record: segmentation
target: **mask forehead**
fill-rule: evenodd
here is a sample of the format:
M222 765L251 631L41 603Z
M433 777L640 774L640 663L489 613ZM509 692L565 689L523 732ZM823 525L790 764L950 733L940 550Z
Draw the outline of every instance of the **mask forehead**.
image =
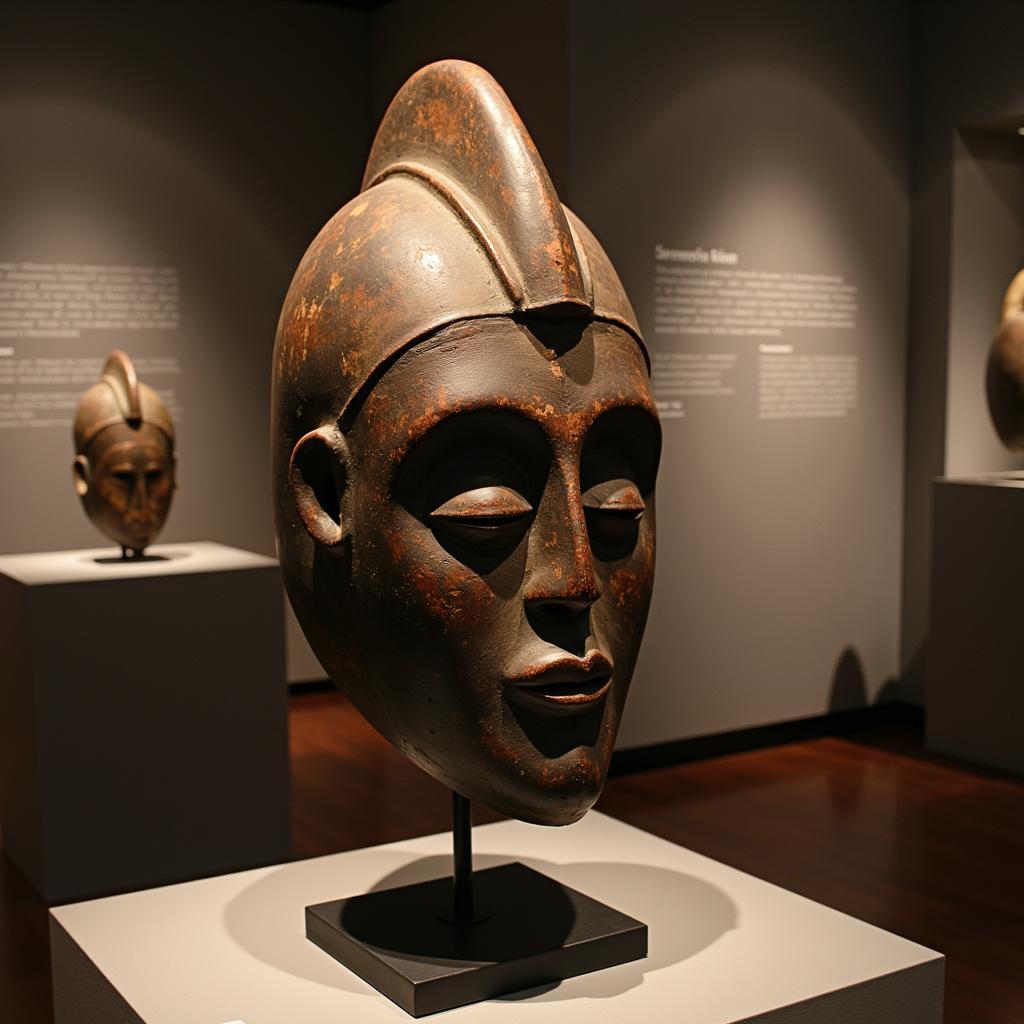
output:
M161 431L147 424L135 429L125 424L115 424L105 429L93 442L89 451L98 466L120 458L128 458L134 461L158 460L165 463L169 458L171 453L168 441Z
M656 422L657 415L643 358L633 340L616 326L602 323L545 325L543 330L506 318L486 318L449 328L430 341L404 354L379 381L357 417L355 434L373 437L370 451L385 452L393 464L434 428L460 414L500 411L532 420L553 443L579 444L598 418L617 408L635 407Z
M90 445L89 453L97 473L105 470L119 462L127 462L138 468L156 464L165 467L170 463L171 453L167 438L157 429L143 425L140 429L131 427L126 424L116 424L102 432Z

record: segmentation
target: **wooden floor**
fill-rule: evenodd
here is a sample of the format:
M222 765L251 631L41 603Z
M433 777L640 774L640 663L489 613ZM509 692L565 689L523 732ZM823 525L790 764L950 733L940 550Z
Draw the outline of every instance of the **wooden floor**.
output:
M924 755L919 734L905 728L806 742L611 779L598 808L608 814L948 954L946 1024L1022 1024L1024 1020L1024 782ZM415 769L369 728L339 695L318 692L291 698L295 856L306 857L439 831L448 826L449 794ZM0 1023L49 1024L51 1016L45 908L10 863L0 857ZM495 817L478 808L477 822Z

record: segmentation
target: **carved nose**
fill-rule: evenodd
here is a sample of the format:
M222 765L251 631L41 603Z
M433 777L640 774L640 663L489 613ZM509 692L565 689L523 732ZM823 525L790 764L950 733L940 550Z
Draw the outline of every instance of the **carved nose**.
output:
M582 656L589 631L590 609L601 596L582 503L575 463L571 460L566 464L559 464L559 472L553 475L553 487L546 497L549 526L538 531L531 548L532 561L530 574L523 595L527 618L535 632L548 641Z
M596 587L584 596L555 596L527 597L525 601L526 618L534 632L543 640L581 658L585 654L590 631L590 609L599 596Z
M524 603L538 611L558 615L580 614L586 612L600 598L601 593L589 549L578 545L571 556L556 562L537 566L524 593Z
M146 490L144 477L140 474L135 477L135 482L132 491L131 499L130 503L131 507L139 509L145 507L146 501Z

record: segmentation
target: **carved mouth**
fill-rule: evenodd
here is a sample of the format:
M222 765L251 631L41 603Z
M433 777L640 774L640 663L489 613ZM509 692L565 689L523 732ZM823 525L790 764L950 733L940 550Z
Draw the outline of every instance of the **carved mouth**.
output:
M611 661L602 651L592 650L582 659L569 656L558 656L529 667L516 677L508 680L506 688L510 698L533 709L551 712L570 712L587 710L604 699L610 688L613 666Z

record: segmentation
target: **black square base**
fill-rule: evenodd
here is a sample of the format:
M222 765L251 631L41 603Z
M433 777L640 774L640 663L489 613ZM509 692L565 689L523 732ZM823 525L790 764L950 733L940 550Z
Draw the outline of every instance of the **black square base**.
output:
M452 878L443 878L306 907L306 934L308 938L415 1018L515 991L557 981L647 956L646 925L517 862L480 871L473 874L476 906L491 915L476 924L456 925L445 919L452 906Z

